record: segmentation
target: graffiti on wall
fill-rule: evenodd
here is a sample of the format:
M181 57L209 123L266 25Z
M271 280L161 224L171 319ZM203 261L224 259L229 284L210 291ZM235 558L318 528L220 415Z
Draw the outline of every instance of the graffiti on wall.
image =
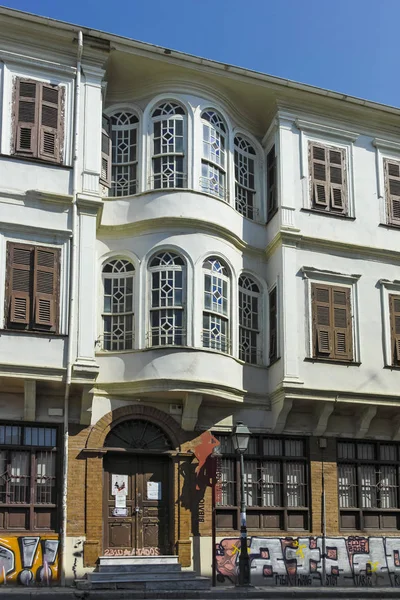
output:
M400 537L372 537L351 536L347 537L325 537L325 553L322 537L252 537L248 539L252 581L252 585L277 586L320 586L324 575L326 586L351 586L362 587L385 586L400 587ZM225 538L216 544L216 565L218 582L227 582L236 583L240 549L240 538Z
M59 542L58 537L22 536L20 537L0 537L0 585L5 585L11 583L18 583L27 586L37 584L47 585L58 578L58 554Z

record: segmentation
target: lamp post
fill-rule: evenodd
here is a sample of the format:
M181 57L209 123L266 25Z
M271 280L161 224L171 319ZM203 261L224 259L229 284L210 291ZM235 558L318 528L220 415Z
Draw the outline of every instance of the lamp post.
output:
M239 567L238 586L250 586L250 559L248 554L247 535L246 510L244 483L244 460L243 456L248 447L250 432L246 425L241 422L237 422L232 433L232 439L234 450L240 455L240 480L241 498L240 509L241 517L240 540L241 538L239 561Z

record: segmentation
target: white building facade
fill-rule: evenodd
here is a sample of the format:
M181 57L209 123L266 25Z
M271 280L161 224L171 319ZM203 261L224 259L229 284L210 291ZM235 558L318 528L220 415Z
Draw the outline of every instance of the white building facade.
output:
M177 554L181 564L224 584L236 582L240 521L239 472L229 436L236 421L244 421L252 433L245 461L245 488L253 583L264 585L400 585L400 432L398 384L400 360L400 286L398 238L400 223L400 134L398 110L75 26L1 8L0 251L0 410L0 532L5 578L16 583L71 582L93 569L99 556Z

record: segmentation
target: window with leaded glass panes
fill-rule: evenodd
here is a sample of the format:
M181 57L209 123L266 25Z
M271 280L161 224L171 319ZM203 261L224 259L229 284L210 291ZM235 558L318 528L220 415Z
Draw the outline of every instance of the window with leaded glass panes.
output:
M254 148L247 140L240 136L236 136L234 140L234 154L235 176L235 204L236 210L249 219L255 219L258 212L255 203L255 197L256 193L255 184L255 165L256 153Z
M183 108L179 105L173 102L163 102L156 107L152 114L153 131L152 169L153 171L151 185L152 189L171 188L182 188L186 186L187 179L185 169L185 134L186 114Z
M186 341L184 322L185 317L184 310L184 286L185 262L180 256L173 252L163 251L154 256L150 261L149 266L151 281L150 326L150 346L184 345Z
M111 116L112 159L111 188L111 195L116 197L133 195L137 193L138 189L138 131L139 121L136 115L126 111L122 111L116 113Z
M260 336L260 290L258 285L249 275L241 275L239 278L239 358L247 363L256 364L261 361Z
M306 440L299 438L280 438L258 435L250 437L248 450L244 456L244 491L247 510L247 525L249 529L276 530L308 530L310 526L308 473L309 463ZM219 475L216 512L216 524L218 529L240 529L240 472L239 459L233 448L231 435L215 434L220 443L217 453L217 471Z
M47 426L29 425L1 424L0 429L0 530L9 531L57 531L58 523L58 459L57 455L58 431L56 427Z
M114 259L107 262L103 267L103 310L102 314L103 324L102 349L109 351L120 351L133 349L134 331L134 302L133 295L134 291L133 287L134 281L134 266L130 261L122 259Z
M211 110L207 110L202 113L201 117L203 134L203 150L202 157L200 187L202 191L209 193L222 199L227 201L226 184L226 151L227 129L224 121L220 115L215 111Z
M205 260L203 264L204 280L204 298L203 321L203 330L202 335L203 347L221 351L226 353L230 351L229 342L229 292L229 272L227 267L223 261L217 257L211 256Z
M354 530L373 529L400 530L399 478L400 460L400 445L392 443L368 441L338 441L337 448L340 525L342 529L350 529Z

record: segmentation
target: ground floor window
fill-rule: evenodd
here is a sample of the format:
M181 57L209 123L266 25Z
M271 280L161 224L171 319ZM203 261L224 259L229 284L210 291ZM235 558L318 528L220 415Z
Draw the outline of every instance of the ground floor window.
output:
M244 490L247 509L247 526L251 529L291 530L309 530L309 523L308 454L306 440L297 438L281 438L261 436L251 436L248 450L244 457ZM215 434L220 443L217 469L219 481L217 485L216 505L216 526L220 529L240 529L240 475L239 460L233 449L231 436Z
M0 530L19 531L34 531L38 530L51 531L57 531L58 478L57 480L58 462L57 446L58 440L58 432L56 427L26 425L0 424Z
M338 464L338 485L340 520L340 525L342 529L360 530L373 528L377 529L400 530L399 476L400 462L400 445L380 442L366 442L340 441L337 448Z

